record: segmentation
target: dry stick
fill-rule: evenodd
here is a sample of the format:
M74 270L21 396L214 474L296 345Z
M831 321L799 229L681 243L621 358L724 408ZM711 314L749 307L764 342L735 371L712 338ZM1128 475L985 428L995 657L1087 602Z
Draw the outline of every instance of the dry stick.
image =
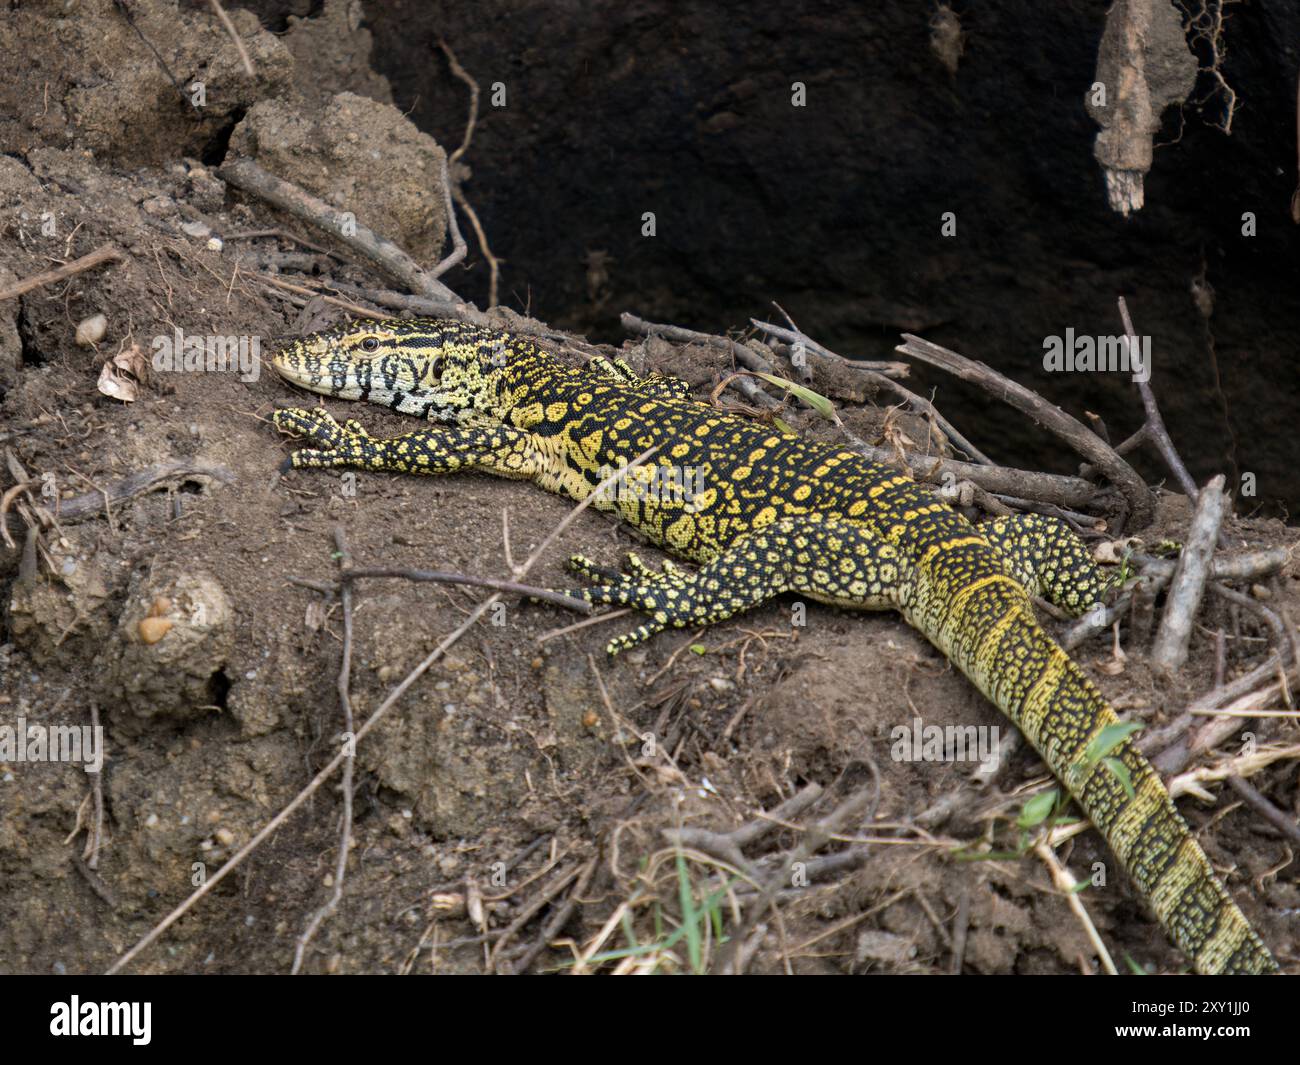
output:
M814 376L812 367L805 356L811 353L817 356L827 350L817 343L815 349L810 349L809 343L816 344L801 331L790 314L775 300L771 300L772 304L785 319L789 327L790 338L784 346L784 354L790 360L793 367L800 373L803 383L811 385ZM776 352L778 347L770 336L766 344ZM911 371L905 370L904 375ZM756 323L753 318L750 323Z
M762 878L759 872L743 855L742 849L792 821L819 800L823 793L822 787L814 782L769 812L760 811L755 818L730 831L724 832L689 826L662 830L662 834L670 843L699 850L719 858L743 872L756 882Z
M1278 573L1290 559L1292 553L1286 548L1262 548L1225 555L1221 554L1211 559L1209 569L1209 580L1232 582L1256 581L1263 577ZM1171 577L1177 568L1176 560L1157 558L1143 564L1143 572Z
M45 507L38 504L30 490L24 490L31 501L30 505L18 498L15 508L27 529L19 565L18 576L20 580L30 580L35 578L38 566L38 555L44 559L51 572L56 572L57 568L52 557L38 535L38 530L52 526L59 527L53 516ZM10 475L17 485L27 484L36 480L29 474L11 448L5 447L4 458ZM16 546L8 535L6 526L4 539L11 547ZM5 520L2 512L0 512L0 520Z
M486 960L488 965L494 967L503 954L505 947L518 931L554 898L560 894L568 885L580 876L587 863L570 868L560 873L533 898L529 901L507 927L500 932Z
M817 802L821 798L824 789L814 781L769 812L760 812L753 820L727 833L727 837L738 846L748 846L801 814Z
M1143 733L1137 740L1139 748L1150 758L1157 769L1166 776L1179 772L1187 765L1193 754L1213 746L1221 736L1208 743L1204 742L1205 732L1194 741L1183 741L1183 737L1199 715L1221 710L1225 704L1232 703L1234 708L1243 700L1254 706L1271 691L1271 685L1257 691L1261 682L1274 675L1282 661L1280 654L1273 654L1262 664L1241 677L1192 700L1188 707L1167 725Z
M70 523L95 515L109 507L111 503L123 501L151 490L166 481L189 476L208 476L229 483L235 481L235 475L224 467L205 465L182 460L162 464L133 475L105 489L98 489L59 503L54 516L65 522ZM6 491L0 499L0 536L11 549L16 546L9 535L5 518L8 508L17 495L39 484L39 481L23 481Z
M1232 719L1247 716L1271 716L1260 708L1276 694L1290 692L1292 674L1300 680L1300 672L1288 674L1285 666L1286 646L1274 653L1263 663L1237 679L1193 700L1180 715L1163 728L1145 733L1139 741L1139 747L1151 757L1151 752L1160 751L1152 760L1157 769L1166 776L1181 772L1193 757L1215 746L1239 727ZM1200 716L1213 715L1217 718L1208 722L1190 740L1183 736Z
M1145 367L1147 380L1137 380L1146 418L1142 430L1146 436L1153 440L1188 499L1195 500L1197 496L1196 485L1177 453L1160 414L1149 380L1151 367ZM1138 341L1124 296L1119 296L1118 305L1130 352L1136 351Z
M451 162L456 162L464 156L470 147L477 121L480 91L478 83L460 63L454 52L442 37L438 37L438 44L447 59L451 73L468 86L470 93L470 101L466 126L460 146L453 151L450 157Z
M336 685L344 724L343 739L345 759L341 784L343 799L342 824L332 892L329 898L315 913L298 939L291 974L298 974L301 969L306 949L314 938L321 924L335 912L341 900L352 838L353 820L353 777L355 765L355 740L353 736L353 713L350 695L350 676L353 636L352 588L344 582L340 595L343 614L343 641L340 669ZM340 565L345 569L350 566L350 554L344 530L341 525L334 528L334 539L340 558Z
M829 814L805 829L803 837L793 851L785 854L780 866L761 888L757 901L751 908L741 928L736 930L732 938L720 951L713 968L713 972L726 972L736 959L736 947L747 938L759 916L775 904L777 894L791 869L807 861L819 849L832 838L842 833L847 824L870 819L868 811L876 808L880 798L880 775L875 763L869 758L864 758L863 762L872 774L873 786L859 788Z
M1065 899L1084 929L1086 935L1098 955L1104 970L1108 975L1118 975L1117 969L1086 910L1079 896L1078 883L1068 869L1063 865L1050 845L1046 841L1035 844L1034 851L1047 866L1055 886Z
M703 333L677 326L647 322L625 311L620 317L621 324L626 332L639 335L656 336L681 343L699 343L729 351L739 364L754 372L775 373L775 367L767 360L746 346L728 338ZM782 404L748 378L740 377L731 382L748 400L771 410Z
M236 868L318 790L350 756L346 748L337 755L277 814L215 873L171 912L106 971L109 976L120 971L146 949L160 938L163 933ZM465 621L435 647L388 695L356 732L352 745L358 744L388 713L406 691L500 599L501 593L494 593L471 611ZM601 482L591 494L572 509L542 542L521 568L521 576L536 562L544 550L606 489L612 485L632 467L646 460L657 450L657 446L648 450Z
M333 250L310 241L288 230L277 228L264 228L223 234L223 240L228 243L232 241L270 237L274 237L292 242L316 252L330 257L341 262L349 262L346 258Z
M1154 517L1155 505L1153 495L1141 477L1108 445L1079 421L1030 390L983 364L910 334L903 334L904 342L895 349L946 371L963 380L977 384L986 391L1028 415L1036 422L1068 443L1079 454L1098 468L1117 487L1128 503L1130 516L1135 529L1149 526Z
M358 222L350 234L341 233L336 221L339 213L336 208L266 171L250 159L237 159L218 168L218 176L240 189L260 197L272 205L286 211L356 250L410 290L421 295L454 301L455 317L478 323L482 318L481 313L464 303L448 288L425 271L399 247Z
M1071 650L1110 626L1128 609L1134 597L1142 592L1152 596L1167 584L1176 570L1177 564L1174 560L1153 559L1143 564L1138 583L1127 589L1111 604L1100 609L1092 609L1065 630L1058 641L1065 650ZM1208 576L1211 581L1248 581L1279 572L1291 555L1285 547L1242 552L1210 559Z
M761 880L761 874L757 868L745 858L737 845L724 834L693 826L685 826L680 828L666 829L662 830L662 834L667 841L679 846L700 851L724 862L738 870L755 882Z
M350 295L365 299L374 304L392 309L410 311L418 314L440 316L449 315L454 308L454 302L404 294L386 290L366 288L332 279L321 283L328 287Z
M951 484L966 480L994 494L1050 503L1070 508L1082 507L1097 500L1098 487L1082 478L995 466L982 466L950 459L941 459L904 450L903 457L912 468L912 475L915 480L938 484ZM859 449L866 458L883 465L898 466L898 454L891 448L864 445Z
M70 523L97 515L110 504L120 503L153 490L166 482L191 477L206 477L229 484L236 481L236 475L226 467L185 460L173 460L150 467L111 484L102 490L95 490L58 503L55 514L60 521Z
M455 202L464 212L476 234L480 249L489 266L489 288L488 311L498 304L500 269L501 260L492 252L484 229L476 212L466 197L460 183L456 182L452 187L452 195Z
M790 344L803 343L807 352L824 360L851 369L891 377L905 377L910 375L910 364L894 360L878 360L854 359L841 355L823 346L796 327L786 328L752 318L751 323L761 331L777 337Z
M1250 806L1293 842L1300 843L1300 825L1278 808L1243 778L1239 776L1229 776L1226 781L1242 798Z
M550 630L539 635L535 641L538 645L553 639L593 625L604 623L635 612L632 608L620 608L559 628Z
M238 260L241 266L246 266L258 271L270 268L291 271L309 275L318 269L323 272L329 265L328 258L317 253L303 252L259 251L253 250L240 256Z
M956 976L961 975L970 924L970 894L969 890L964 890L959 898L957 911L954 917L954 929L952 935L952 957L950 969L950 974Z
M333 305L338 306L352 314L369 318L382 319L385 315L374 310L351 302L327 295L314 288L292 283L273 275L261 274L251 275L261 281L287 291L316 298ZM319 284L335 287L341 287L338 283L321 281ZM452 309L452 304L448 303L444 305ZM283 300L287 297L277 296Z
M624 329L629 332L656 336L681 343L697 343L719 348L732 354L736 361L750 371L776 375L778 368L770 360L746 345L727 337L705 333L674 325L648 322L625 311L619 318Z
M451 182L447 160L444 155L442 166L442 179L444 195L444 206L448 229L453 241L453 250L429 272L429 276L435 279L441 276L465 258L467 247L458 225L453 206L451 190Z
M566 899L548 919L539 933L526 948L509 959L507 972L517 974L525 970L568 921L585 893L599 864L599 854L588 861Z
M175 908L149 933L124 954L106 971L107 976L118 972L157 940L164 932L237 867L268 838L342 766L349 756L344 750L337 755L274 817L210 878ZM461 625L447 637L395 687L356 733L355 741L359 742L382 719L405 692L422 675L467 631L483 616L501 596L495 592L475 608Z
M862 370L867 378L879 388L888 390L901 397L916 410L928 415L954 443L981 465L996 465L977 448L946 419L938 411L931 402L890 379L887 368L901 367L904 371L908 370L907 364L895 362L855 362L826 349L801 332L789 330L751 318L751 322L756 328L792 342L802 342L811 352L838 360L840 364ZM896 377L905 375L895 372Z
M4 492L0 499L0 537L8 548L16 550L17 546L8 529L7 513L14 500L20 495L25 493L31 498L33 488L39 488L42 483L38 480L25 480L16 484Z
M235 45L245 70L249 77L255 77L255 72L251 60L241 39L233 23L224 9L219 0L209 0L210 5Z
M1278 644L1279 653L1284 660L1288 648L1287 633L1279 615L1248 595L1212 581L1209 587L1219 596L1263 618L1271 630Z
M104 245L85 255L62 266L16 282L0 290L0 300L15 298L35 289L80 273L107 262L125 261L126 257L122 251L110 245Z
M469 87L470 95L467 122L461 145L450 155L451 173L459 173L454 166L469 150L477 123L480 93L480 88L477 82L460 63L455 54L445 40L439 38L438 43L448 61L452 73ZM499 284L500 261L491 251L485 232L477 215L464 194L461 178L457 177L452 181L451 192L456 204L463 210L476 234L480 249L489 266L489 291L488 310L496 306Z
M350 567L340 572L339 579L345 583L364 578L397 578L418 582L430 582L483 587L535 598L582 614L591 615L594 608L586 601L551 590L510 581L484 578L449 572L395 567Z
M1151 653L1151 662L1156 669L1171 676L1187 661L1189 642L1196 612L1203 596L1211 558L1225 513L1224 476L1218 475L1209 482L1197 501L1192 523L1172 581L1166 605Z

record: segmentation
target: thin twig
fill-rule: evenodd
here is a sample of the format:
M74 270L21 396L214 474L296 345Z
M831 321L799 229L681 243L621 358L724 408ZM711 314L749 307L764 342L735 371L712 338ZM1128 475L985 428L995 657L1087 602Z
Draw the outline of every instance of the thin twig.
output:
M696 343L722 349L730 353L738 364L753 372L775 374L776 369L771 362L745 345L728 338L699 332L678 326L648 322L625 311L620 317L622 327L629 333L650 336L656 336L681 343ZM747 378L739 377L732 382L745 397L752 402L769 409L779 407L781 403Z
M910 334L903 334L903 342L895 350L912 356L946 371L963 380L977 384L986 391L1028 415L1036 422L1068 443L1080 455L1098 467L1119 490L1127 502L1134 527L1140 529L1149 525L1154 518L1155 504L1151 491L1136 471L1090 429L1034 392L983 364Z
M210 5L235 45L244 68L249 77L255 77L255 72L250 57L233 23L224 9L219 0L209 0Z
M854 359L839 354L819 343L792 324L789 329L752 318L751 322L755 328L785 341L789 344L802 343L810 354L845 368L890 377L905 377L910 375L910 365L902 361L887 360Z
M551 590L512 581L478 577L456 573L397 567L371 567L346 568L339 575L341 581L348 582L365 578L397 578L418 582L430 582L483 587L530 597L551 603L576 612L591 615L594 608L586 601Z
M904 399L913 409L928 416L960 449L981 465L995 465L992 461L977 448L941 414L930 401L890 379L890 375L903 376L896 368L909 369L906 363L854 361L830 351L796 329L787 329L751 318L753 325L760 330L790 341L802 343L812 353L864 372L866 378L880 388L890 391Z
M1064 898L1082 926L1086 935L1097 954L1104 970L1109 975L1119 975L1111 957L1079 896L1077 881L1060 860L1047 841L1042 841L1035 845L1034 851L1047 866L1055 886Z
M455 306L453 301L438 300L380 289L367 288L343 282L336 279L319 280L318 283L346 294L364 299L379 306L396 310L409 311L419 315L450 316Z
M439 38L438 43L447 59L452 74L468 86L470 93L466 126L461 145L453 151L449 159L449 174L451 178L451 193L454 201L464 212L476 234L480 249L489 266L489 287L488 310L496 306L499 286L500 260L492 253L483 227L476 213L464 193L462 170L457 165L467 152L471 145L478 118L480 88L477 82L461 64L453 51L443 38Z
M1194 500L1198 497L1196 485L1177 453L1159 411L1149 380L1152 367L1146 366L1145 381L1138 374L1137 384L1144 408L1146 418L1142 430L1155 443L1188 499ZM1124 297L1120 296L1117 301L1130 352L1138 350L1138 339Z
M223 234L222 239L227 243L241 240L274 237L295 243L310 250L330 257L340 262L350 262L346 258L336 251L310 241L288 230L277 228L264 228Z
M110 245L104 245L87 254L60 267L31 276L0 289L0 301L15 298L42 286L70 277L108 262L126 261L125 253Z
M453 250L428 273L431 278L437 279L465 258L467 247L455 216L452 197L448 163L445 155L442 164L442 180L444 196L444 205L448 228L453 244Z
M862 762L872 774L872 787L859 787L832 812L806 829L799 843L792 851L782 855L780 864L772 876L760 887L758 900L749 909L743 926L735 931L729 941L719 952L713 971L724 972L734 965L736 973L740 971L736 948L748 935L759 916L775 903L777 894L788 878L792 869L807 862L812 855L834 837L845 831L848 825L869 821L880 799L880 775L875 763L864 755Z
M237 868L331 777L347 760L348 754L345 749L338 754L312 778L305 787L215 873L106 970L107 976L119 972L159 938L167 929L184 915L229 874ZM359 743L388 713L406 691L500 599L499 593L494 593L473 609L463 623L444 639L399 683L357 731L354 741Z
M343 750L345 756L341 786L343 800L342 823L332 891L328 900L316 911L298 940L291 972L296 975L301 971L306 949L325 920L335 912L342 898L347 862L352 843L355 748L353 713L350 695L350 674L353 639L353 608L351 587L345 581L340 592L343 617L343 640L340 669L336 683L343 720ZM335 526L334 537L341 567L346 571L351 562L346 536L342 526Z
M100 770L88 774L91 778L91 783L94 806L94 820L88 832L88 837L83 857L88 869L97 870L103 830L104 808L101 764ZM90 706L93 733L97 737L103 737L97 702L91 701ZM101 740L99 750L101 762L105 756Z
M484 229L477 214L465 196L461 183L458 181L453 183L452 193L455 203L462 209L475 232L481 252L488 263L489 271L489 293L487 309L490 310L498 304L499 281L501 260L492 252Z
M470 97L468 117L461 145L450 155L450 161L454 163L460 160L468 150L471 144L478 116L480 89L477 82L460 63L455 53L441 36L437 43L447 59L452 74L466 84L470 91Z
M1204 592L1210 562L1225 513L1226 501L1223 491L1224 475L1218 475L1209 482L1197 501L1192 523L1173 578L1166 605L1151 653L1151 662L1155 668L1169 675L1176 673L1187 660L1189 643L1195 616Z
M117 504L154 490L169 482L196 477L205 477L228 484L236 482L236 475L228 468L187 460L173 460L145 469L101 489L85 493L68 500L60 500L54 512L60 521L70 523L98 515L110 504Z
M1300 843L1300 827L1295 820L1279 809L1255 788L1240 776L1233 775L1227 778L1228 783L1244 801L1293 842Z
M266 171L250 159L236 159L221 166L217 172L223 180L291 214L355 250L412 291L422 295L454 301L458 309L456 316L472 322L481 319L481 314L462 302L450 289L424 270L397 245L358 222L345 235L338 224L338 209L300 188Z

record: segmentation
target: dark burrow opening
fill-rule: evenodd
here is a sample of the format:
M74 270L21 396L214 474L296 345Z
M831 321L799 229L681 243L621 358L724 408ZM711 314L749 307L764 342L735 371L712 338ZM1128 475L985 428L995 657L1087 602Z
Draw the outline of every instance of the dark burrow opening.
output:
M814 338L845 355L887 358L905 330L989 363L1080 417L1098 413L1117 442L1142 424L1141 404L1128 373L1046 371L1043 346L1049 337L1118 335L1117 296L1126 296L1138 334L1151 337L1154 387L1176 443L1197 480L1226 471L1230 486L1255 485L1239 509L1287 515L1300 501L1300 478L1290 433L1296 407L1297 229L1288 212L1296 181L1296 54L1300 9L1279 0L1234 7L1223 31L1222 83L1203 72L1188 103L1165 113L1142 210L1125 219L1108 208L1084 97L1094 82L1107 4L1101 0L951 4L964 49L952 70L931 21L939 6L908 2L783 4L555 3L544 0L396 0L364 8L375 40L371 64L391 81L397 105L449 150L461 142L468 98L436 44L446 39L484 93L466 190L503 265L501 302L606 341L621 340L620 311L715 332L744 330L753 316L771 319L775 300ZM998 460L1068 472L1078 461L1023 416L946 376L918 369L913 378L968 437ZM447 276L458 292L483 303L488 271L470 236L469 266ZM1168 476L1154 453L1135 461L1153 482ZM1200 40L1198 60L1208 66L1213 56ZM646 214L654 215L655 236L644 236Z

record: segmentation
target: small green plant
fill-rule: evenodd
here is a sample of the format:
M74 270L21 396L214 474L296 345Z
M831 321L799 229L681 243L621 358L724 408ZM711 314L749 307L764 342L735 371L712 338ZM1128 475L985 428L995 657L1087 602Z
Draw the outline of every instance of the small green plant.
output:
M1015 850L978 852L972 851L959 851L954 856L957 861L999 861L1016 860L1023 857L1032 845L1036 834L1034 830L1045 824L1060 825L1071 823L1075 819L1063 813L1070 797L1057 788L1051 788L1031 797L1023 806L1015 824L1022 831Z
M666 964L675 968L676 959L671 952L685 942L687 968L691 974L704 975L708 969L706 950L709 941L719 945L727 942L723 901L737 880L732 878L715 890L703 896L691 876L690 866L683 851L678 847L675 854L675 866L677 893L681 916L675 928L667 929L672 919L657 897L652 904L653 940L645 943L640 942L632 918L632 905L628 906L620 921L620 928L628 946L595 954L587 962L593 965L635 957L656 956L654 971L663 971ZM644 899L642 895L630 900L633 904Z

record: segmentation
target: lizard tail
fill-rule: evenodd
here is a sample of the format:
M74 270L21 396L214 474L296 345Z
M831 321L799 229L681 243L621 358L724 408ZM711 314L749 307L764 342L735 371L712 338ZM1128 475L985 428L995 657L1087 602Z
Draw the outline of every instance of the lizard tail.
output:
M1112 748L1097 736L1119 719L1092 682L1037 623L1024 589L1001 575L974 580L954 596L944 618L918 618L919 626L1022 731L1106 839L1174 942L1203 974L1256 974L1277 972L1277 963L1219 880L1155 770L1128 737Z

